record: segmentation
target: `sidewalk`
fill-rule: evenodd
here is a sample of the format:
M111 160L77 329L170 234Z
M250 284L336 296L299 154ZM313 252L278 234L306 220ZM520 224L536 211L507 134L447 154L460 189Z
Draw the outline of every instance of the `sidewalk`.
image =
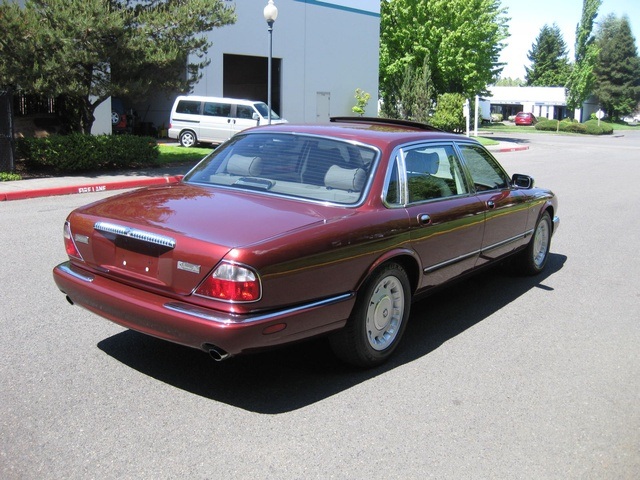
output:
M133 188L177 182L195 163L177 167L172 167L116 172L108 172L84 176L76 175L72 176L39 178L16 181L0 182L0 201L18 200L50 196L97 192ZM528 147L512 142L501 141L499 144L487 147L491 152L511 152L529 149Z
M18 200L41 197L106 191L133 188L177 182L194 164L186 164L185 166L114 172L107 172L98 174L78 175L59 177L36 178L16 181L0 182L0 201Z

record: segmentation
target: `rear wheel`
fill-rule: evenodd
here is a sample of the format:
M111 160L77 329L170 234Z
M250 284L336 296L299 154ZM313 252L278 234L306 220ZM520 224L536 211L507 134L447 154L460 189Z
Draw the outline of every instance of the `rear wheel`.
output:
M332 349L341 360L360 367L371 367L381 364L391 356L400 341L409 316L411 297L410 285L407 274L401 266L395 263L389 263L379 268L366 283L358 294L357 302L351 317L345 328L333 334L330 338Z
M188 148L193 146L197 143L197 139L195 133L190 131L184 131L180 134L179 139L179 141L182 146Z
M531 275L537 274L544 270L547 262L550 249L550 244L552 233L552 225L551 218L548 212L544 212L536 225L533 235L527 247L519 254L518 263L519 270L524 274Z

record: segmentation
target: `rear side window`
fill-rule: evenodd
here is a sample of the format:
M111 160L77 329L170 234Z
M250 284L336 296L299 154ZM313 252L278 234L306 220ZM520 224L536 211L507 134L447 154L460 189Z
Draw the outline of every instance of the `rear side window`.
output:
M176 109L176 113L185 114L200 114L200 108L201 102L198 101L182 100L178 102Z
M210 102L205 102L204 104L203 115L212 116L229 117L231 114L231 104L226 103Z
M472 178L473 183L477 191L482 191L509 188L509 177L488 152L482 146L466 144L459 144L464 159Z
M426 145L405 150L404 155L406 170L408 197L409 203L421 202L427 200L449 197L468 193L461 168L452 145Z

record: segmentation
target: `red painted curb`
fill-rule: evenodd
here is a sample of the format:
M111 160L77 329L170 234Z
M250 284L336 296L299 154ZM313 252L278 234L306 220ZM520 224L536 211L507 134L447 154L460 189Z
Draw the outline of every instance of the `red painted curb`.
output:
M514 147L502 148L496 151L501 152L511 152L528 150L530 148L527 146L517 146L519 147Z
M5 201L25 199L41 197L85 193L106 191L164 184L177 183L182 179L183 175L168 176L110 182L94 183L88 184L48 188L0 193L0 201Z

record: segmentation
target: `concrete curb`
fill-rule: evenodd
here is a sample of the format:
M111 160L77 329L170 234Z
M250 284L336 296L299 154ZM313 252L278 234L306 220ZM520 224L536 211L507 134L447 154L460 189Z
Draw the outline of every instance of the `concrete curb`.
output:
M166 184L179 182L184 175L166 175L161 177L143 178L111 181L107 180L59 187L54 187L26 190L19 190L4 192L0 192L0 201L7 201L52 196L85 193L97 192Z

